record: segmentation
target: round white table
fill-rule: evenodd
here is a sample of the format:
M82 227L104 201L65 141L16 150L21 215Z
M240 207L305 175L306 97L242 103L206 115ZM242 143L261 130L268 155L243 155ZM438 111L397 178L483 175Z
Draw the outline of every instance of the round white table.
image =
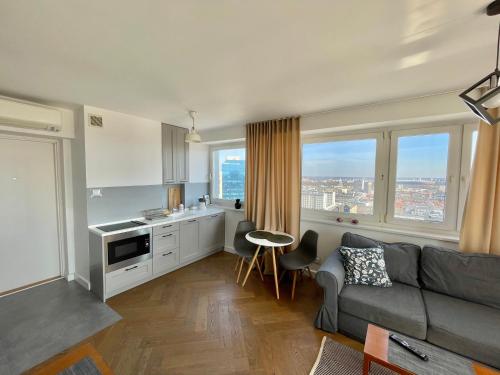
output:
M265 230L260 230L247 233L245 237L248 241L257 245L258 246L252 259L244 280L242 286L244 286L248 278L250 273L253 268L257 257L260 251L261 247L269 248L271 252L272 256L273 265L274 277L276 292L277 299L279 299L278 275L276 261L275 248L278 248L281 254L283 254L283 247L290 245L296 241L294 237L286 233L277 231ZM257 238L252 236L252 234L257 234L260 232L267 232L281 237L279 242L274 242L272 239L272 235L270 239L264 238ZM282 237L288 237L288 241L285 242L286 239Z

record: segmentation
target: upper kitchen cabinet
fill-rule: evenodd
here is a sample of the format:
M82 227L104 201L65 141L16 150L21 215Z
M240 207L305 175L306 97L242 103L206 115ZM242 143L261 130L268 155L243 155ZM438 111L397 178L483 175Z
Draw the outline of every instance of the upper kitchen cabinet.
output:
M189 181L189 143L185 143L185 136L188 131L188 129L166 124L162 124L162 152L163 174L163 183L180 183Z
M85 153L87 188L100 187L154 185L162 184L162 130L160 122L94 107L85 106L83 112L83 132L81 125L76 130L77 137L83 133L85 141Z

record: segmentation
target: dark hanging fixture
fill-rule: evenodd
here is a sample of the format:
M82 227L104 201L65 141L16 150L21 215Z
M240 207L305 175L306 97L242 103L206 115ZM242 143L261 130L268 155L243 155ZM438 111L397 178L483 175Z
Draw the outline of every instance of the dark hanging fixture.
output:
M500 106L500 88L499 84L500 72L498 66L499 59L500 25L499 28L499 33L497 47L497 52L496 67L494 71L460 94L460 96L473 112L485 122L491 125L497 124L500 120L500 118L494 118L488 113L488 109L495 108Z
M477 116L490 125L496 125L500 120L500 118L494 118L488 111L488 109L500 107L500 94L499 77L500 79L499 62L500 36L500 24L499 29L497 43L496 66L494 71L460 94L460 96L468 106ZM487 13L489 16L500 14L500 0L496 0L487 7Z
M500 91L499 80L500 76L499 63L500 35L500 24L497 41L497 45L496 66L494 71L460 94L460 96L468 106L477 116L490 125L496 125L500 120L500 118L494 118L488 111L488 109L500 107ZM500 0L496 0L487 7L487 14L491 16L492 15L500 14Z

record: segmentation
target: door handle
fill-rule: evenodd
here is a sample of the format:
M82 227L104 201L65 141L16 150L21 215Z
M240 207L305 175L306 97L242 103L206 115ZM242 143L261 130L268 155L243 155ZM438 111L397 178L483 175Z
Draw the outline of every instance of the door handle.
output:
M172 226L172 224L168 225L162 226L162 228L168 228Z
M170 251L172 252L162 254L162 256L167 256L172 254L174 252Z
M166 238L164 237L169 237L173 235L174 234L169 234L161 236L163 237Z
M193 220L188 220L188 222L194 222L198 221L195 219L191 219Z
M129 271L137 268L139 267L136 265L135 266L128 268L125 269L125 271Z

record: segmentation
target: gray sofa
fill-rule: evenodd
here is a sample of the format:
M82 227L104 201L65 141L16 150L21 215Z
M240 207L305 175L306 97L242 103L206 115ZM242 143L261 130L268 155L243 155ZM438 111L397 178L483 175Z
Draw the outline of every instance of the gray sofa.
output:
M360 341L364 341L368 324L372 323L428 342L500 369L500 257L480 254L466 254L451 250L429 246L421 247L406 243L386 243L350 233L345 233L342 239L342 246L361 248L383 246L387 271L393 283L392 287L386 288L358 285L344 285L344 270L342 258L338 250L334 251L322 265L316 275L316 281L324 290L324 301L317 315L315 323L316 327L329 332L339 331Z

